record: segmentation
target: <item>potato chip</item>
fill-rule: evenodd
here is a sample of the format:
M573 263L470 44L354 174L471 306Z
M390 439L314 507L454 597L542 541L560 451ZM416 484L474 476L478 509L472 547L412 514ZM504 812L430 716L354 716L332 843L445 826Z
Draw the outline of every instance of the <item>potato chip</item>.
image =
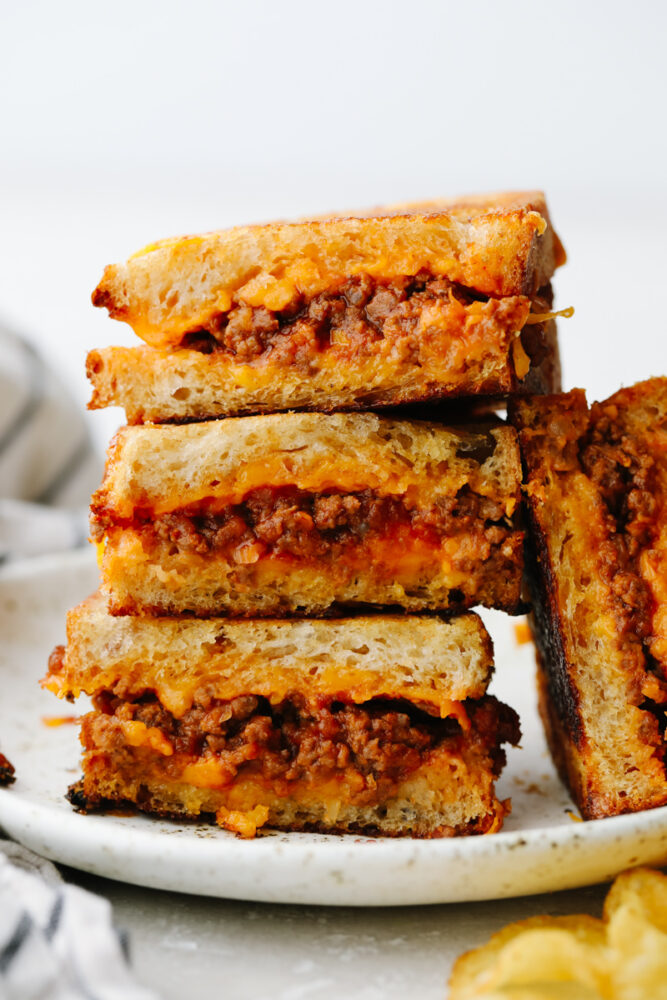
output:
M542 916L509 925L493 936L487 944L460 957L454 967L450 981L450 1000L667 1000L667 876L648 869L637 869L622 874L616 879L606 899L603 920L584 915L549 918Z

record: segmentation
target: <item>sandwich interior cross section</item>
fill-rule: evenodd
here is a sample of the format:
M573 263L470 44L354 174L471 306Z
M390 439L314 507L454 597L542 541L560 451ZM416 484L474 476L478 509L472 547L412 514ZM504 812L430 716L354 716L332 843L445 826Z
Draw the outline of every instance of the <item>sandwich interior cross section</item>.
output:
M398 606L409 611L463 609L478 604L515 611L520 598L523 534L514 520L520 501L520 461L515 431L505 426L481 426L472 430L453 430L422 422L389 420L372 414L288 414L223 420L182 426L126 427L111 446L105 479L92 501L93 537L103 545L102 586L114 613L192 613L202 617L213 615L321 614L338 605Z
M384 408L428 400L499 397L518 392L547 392L559 389L560 369L550 279L565 257L540 192L518 192L407 206L344 217L246 227L152 244L124 263L107 267L92 301L132 327L144 346L91 351L86 368L93 385L92 407L123 405L129 423L185 421L296 409L323 411Z
M192 817L213 813L224 827L249 836L264 824L277 828L430 837L498 830L510 805L496 798L493 783L505 760L503 744L520 738L516 713L486 693L492 669L492 645L478 615L466 614L449 621L436 617L376 616L333 620L206 620L109 615L99 594L68 614L68 645L55 650L45 684L60 696L92 695L94 710L83 718L84 777L71 793L73 804L88 809L119 801L162 815Z

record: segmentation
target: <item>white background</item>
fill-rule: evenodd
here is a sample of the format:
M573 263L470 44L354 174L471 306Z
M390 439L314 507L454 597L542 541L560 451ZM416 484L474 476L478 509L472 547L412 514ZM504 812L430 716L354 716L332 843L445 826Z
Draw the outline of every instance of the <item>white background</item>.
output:
M157 237L259 220L488 189L543 187L571 260L555 279L558 305L576 305L576 318L560 325L566 387L584 384L592 398L602 398L622 384L667 371L667 137L667 5L649 0L598 2L479 2L263 0L244 2L122 0L107 5L86 0L0 0L0 319L37 341L83 405L89 394L83 371L86 350L97 345L134 342L131 331L90 306L89 296L106 263L120 259ZM89 415L100 447L121 418L117 411Z

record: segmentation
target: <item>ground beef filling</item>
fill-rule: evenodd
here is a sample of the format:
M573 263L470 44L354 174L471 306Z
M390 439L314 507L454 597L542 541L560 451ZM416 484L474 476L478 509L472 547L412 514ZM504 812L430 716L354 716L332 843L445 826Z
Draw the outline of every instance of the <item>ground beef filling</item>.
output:
M495 552L514 560L517 535L499 503L476 494L464 487L454 496L441 498L430 508L408 509L400 498L379 497L372 492L315 494L293 489L262 488L250 492L241 503L214 514L206 512L206 503L134 524L149 544L152 538L177 549L207 555L214 551L231 553L237 562L254 562L266 554L285 555L305 559L339 554L350 544L358 545L373 538L396 538L408 531L438 549L444 537L471 535L477 539L479 558L486 560Z
M119 721L138 721L150 728L160 730L173 747L174 755L163 759L167 769L172 761L179 768L183 756L190 759L217 759L232 782L241 768L259 775L267 782L312 780L325 781L338 773L354 771L365 779L366 787L387 791L417 769L433 750L446 742L454 754L465 746L477 746L490 759L493 772L497 776L505 762L503 742L517 743L520 736L518 718L513 710L489 696L465 703L472 728L464 734L456 718L439 719L404 701L374 700L361 706L330 700L312 704L297 694L275 706L263 697L245 696L224 702L204 698L179 719L167 711L153 694L131 703L106 693L98 695L93 701L98 711ZM122 746L122 733L118 732L118 743Z
M652 633L653 598L640 572L639 561L642 551L651 545L656 532L659 504L655 489L656 467L655 459L641 440L627 433L619 412L614 419L604 407L596 404L592 409L590 430L580 444L580 460L582 468L598 488L609 513L613 531L600 552L604 580L620 600L625 612L627 630L647 641Z
M335 345L339 352L358 357L376 352L379 342L402 343L402 349L417 357L421 348L417 334L424 309L436 302L451 304L457 309L474 301L488 302L487 296L423 271L415 276L382 281L363 274L349 279L334 290L322 293L309 300L298 299L285 310L273 311L240 303L226 313L220 314L204 329L186 334L180 346L208 354L221 352L246 363L269 356L273 363L307 368L316 356ZM526 302L520 296L497 300L498 321L511 322L511 316ZM550 288L543 292L550 300Z

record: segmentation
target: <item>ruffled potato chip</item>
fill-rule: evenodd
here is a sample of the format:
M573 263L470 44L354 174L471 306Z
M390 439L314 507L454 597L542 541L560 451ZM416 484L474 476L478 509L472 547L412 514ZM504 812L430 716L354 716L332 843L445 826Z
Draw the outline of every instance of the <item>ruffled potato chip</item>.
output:
M450 982L450 1000L667 1000L667 877L659 872L646 869L638 869L619 875L606 898L602 920L587 916L537 917L509 925L493 936L487 944L460 957L455 965Z

